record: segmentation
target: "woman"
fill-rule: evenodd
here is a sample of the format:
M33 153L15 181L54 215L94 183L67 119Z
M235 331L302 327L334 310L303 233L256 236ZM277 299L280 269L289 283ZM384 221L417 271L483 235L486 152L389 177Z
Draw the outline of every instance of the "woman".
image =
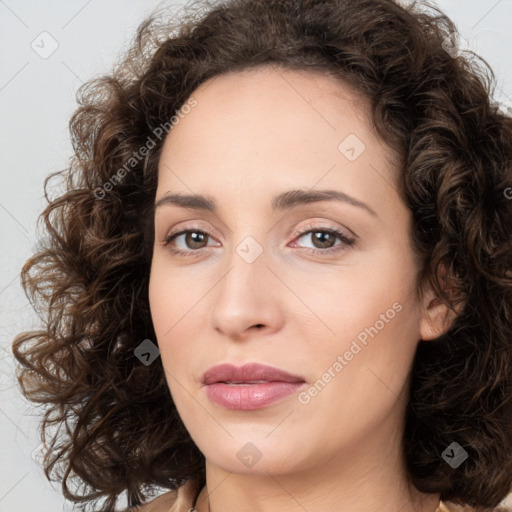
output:
M298 510L413 511L497 510L512 484L512 371L512 201L512 122L491 100L492 72L455 53L455 26L439 11L404 8L390 0L260 1L226 0L171 26L153 16L140 25L135 43L112 75L88 83L70 125L76 154L66 179L67 190L43 211L49 245L24 265L24 287L47 319L43 330L20 334L14 343L23 391L33 401L49 404L41 429L65 424L67 433L53 436L46 462L46 474L60 467L65 498L111 511L125 491L130 510L157 511ZM85 492L71 492L67 481L83 483ZM142 505L157 487L169 491Z

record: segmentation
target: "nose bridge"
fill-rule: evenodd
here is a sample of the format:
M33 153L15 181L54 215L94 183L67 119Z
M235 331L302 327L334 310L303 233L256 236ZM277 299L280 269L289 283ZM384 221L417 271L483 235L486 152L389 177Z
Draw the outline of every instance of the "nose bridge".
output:
M275 278L267 267L270 255L254 237L246 236L239 244L232 248L228 263L229 270L220 281L213 308L212 319L215 328L233 337L238 337L249 327L260 324L268 327L275 328L278 317L278 305L270 292L271 286L270 280Z

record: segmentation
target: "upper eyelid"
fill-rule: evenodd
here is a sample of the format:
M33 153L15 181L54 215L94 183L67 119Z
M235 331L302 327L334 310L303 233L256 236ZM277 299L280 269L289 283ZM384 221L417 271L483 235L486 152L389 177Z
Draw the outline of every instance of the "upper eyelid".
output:
M358 237L352 231L347 228L342 228L324 225L314 225L313 221L309 221L307 225L300 228L293 233L293 241L315 231L333 231L339 239L340 236L340 232L344 237L355 241ZM208 229L203 228L198 225L188 225L172 230L167 234L165 236L164 241L169 242L171 238L177 237L192 231L197 231L203 233L211 238L215 238ZM350 233L344 233L345 230Z
M322 230L329 231L340 232L348 238L357 238L357 235L347 228L344 227L342 228L335 226L319 225L315 225L310 220L307 226L303 226L295 232L295 237L299 236L303 236L303 235L315 230L322 231Z
M335 226L321 225L315 225L313 222L315 221L310 221L307 225L300 228L294 231L295 234L305 233L309 229L340 230L344 230L349 231L352 235L356 236L352 231L347 228L340 228ZM210 234L211 232L210 228L203 228L198 224L192 225L187 225L177 228L173 228L167 233L166 237L171 235L180 233L184 231L195 230L201 231ZM320 223L324 221L322 221L316 221ZM217 230L213 229L214 233Z
M198 231L203 232L209 236L213 235L211 234L212 229L207 229L202 227L197 224L198 225L186 225L178 228L174 228L168 231L165 236L165 240L172 236L178 235L179 234L183 234L183 232L194 231L194 230Z

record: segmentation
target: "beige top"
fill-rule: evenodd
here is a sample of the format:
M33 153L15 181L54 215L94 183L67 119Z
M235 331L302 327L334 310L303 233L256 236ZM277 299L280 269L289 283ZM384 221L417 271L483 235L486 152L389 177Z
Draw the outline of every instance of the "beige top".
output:
M188 481L175 491L168 492L158 497L141 507L132 508L127 512L194 512L194 505L198 500L206 498L206 487L202 489L198 496L196 496L196 487L192 481ZM440 502L435 512L470 512L474 509L468 506L464 507L447 501L440 501ZM497 512L506 511L503 508L496 508L495 511Z

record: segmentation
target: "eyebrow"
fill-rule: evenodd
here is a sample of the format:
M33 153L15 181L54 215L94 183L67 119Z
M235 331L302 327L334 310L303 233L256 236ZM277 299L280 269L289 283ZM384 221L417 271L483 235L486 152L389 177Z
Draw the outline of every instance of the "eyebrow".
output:
M273 211L285 211L297 206L316 202L327 201L337 201L346 203L365 210L373 216L378 217L375 211L363 202L345 193L334 190L289 190L278 195L273 198L271 204ZM190 209L208 211L215 213L219 212L215 201L212 197L195 194L188 195L179 193L167 194L155 203L155 210L164 205L175 205Z

